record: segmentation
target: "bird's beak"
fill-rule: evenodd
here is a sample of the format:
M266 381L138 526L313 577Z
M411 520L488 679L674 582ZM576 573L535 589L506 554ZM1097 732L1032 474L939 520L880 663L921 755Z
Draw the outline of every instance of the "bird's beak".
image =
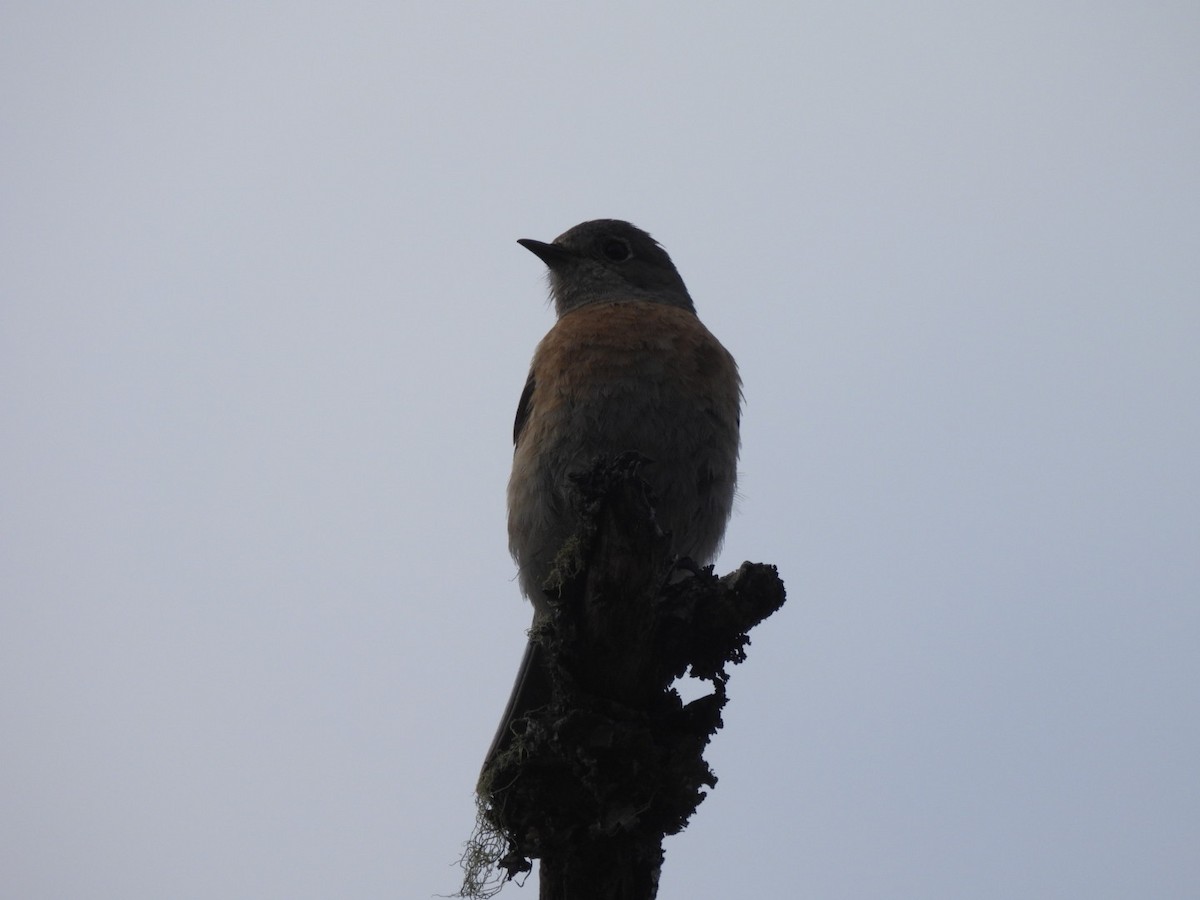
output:
M549 268L553 269L570 259L573 254L567 249L558 244L529 239L518 239L518 243L540 258Z

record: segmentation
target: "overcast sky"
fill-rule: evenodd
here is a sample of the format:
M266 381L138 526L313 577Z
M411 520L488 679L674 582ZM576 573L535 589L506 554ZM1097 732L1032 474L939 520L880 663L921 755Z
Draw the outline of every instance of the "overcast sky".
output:
M739 502L718 569L750 559L779 565L790 603L757 631L709 759L721 780L682 835L669 839L660 898L1196 898L1200 890L1200 8L1194 3L403 3L5 3L0 13L0 897L28 900L423 898L458 889L456 861L473 826L473 781L510 687L529 619L506 550L504 507L513 414L533 347L551 323L541 264L514 240L553 237L585 218L624 217L652 232L671 252L706 323L740 361L746 392ZM503 896L536 898L536 878Z

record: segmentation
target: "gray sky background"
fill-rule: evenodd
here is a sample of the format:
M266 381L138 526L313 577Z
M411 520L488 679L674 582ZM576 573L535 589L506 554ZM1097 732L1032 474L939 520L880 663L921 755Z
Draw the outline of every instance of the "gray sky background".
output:
M791 592L788 607L756 632L748 663L735 670L725 728L708 753L721 781L684 834L669 840L661 898L1193 898L1200 895L1200 52L1200 8L1193 3L565 4L531 4L7 3L0 12L0 404L0 810L0 896L15 898L394 898L452 893L473 820L472 785L514 674L528 617L506 552L503 508L513 413L532 348L551 323L540 263L516 244L597 217L624 217L650 230L672 252L705 321L741 362L746 392L740 498L719 569L750 559L777 563Z

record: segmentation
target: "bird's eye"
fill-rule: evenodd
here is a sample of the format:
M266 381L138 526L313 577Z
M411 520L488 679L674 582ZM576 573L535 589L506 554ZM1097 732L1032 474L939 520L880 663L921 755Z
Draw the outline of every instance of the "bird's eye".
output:
M622 262L628 260L633 255L629 243L623 239L615 238L610 238L603 242L601 248L606 258L615 262Z

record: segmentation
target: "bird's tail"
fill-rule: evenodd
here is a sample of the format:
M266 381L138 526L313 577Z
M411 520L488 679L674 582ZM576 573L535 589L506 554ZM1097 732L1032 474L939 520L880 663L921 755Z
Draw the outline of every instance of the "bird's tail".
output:
M507 749L514 736L514 725L531 711L548 704L551 698L551 683L544 659L545 651L532 636L527 644L509 700L484 762L483 769L485 773L496 757Z

